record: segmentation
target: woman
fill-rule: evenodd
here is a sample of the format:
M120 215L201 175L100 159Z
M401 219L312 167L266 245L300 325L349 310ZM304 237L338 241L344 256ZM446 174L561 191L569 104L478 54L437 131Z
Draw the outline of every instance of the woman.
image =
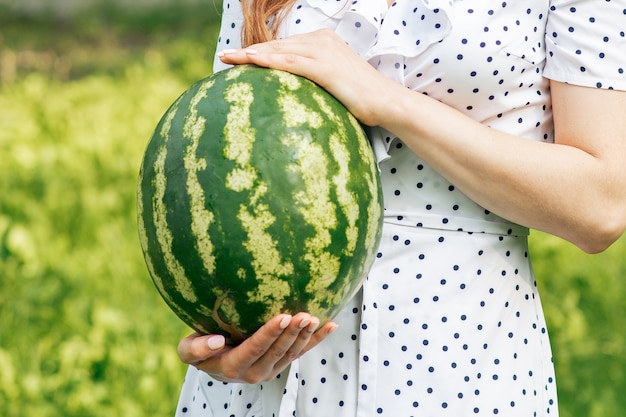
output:
M178 415L227 416L459 416L478 415L551 416L558 415L553 367L545 323L527 251L528 228L539 229L564 238L590 253L602 251L620 236L626 226L626 57L626 9L616 1L564 0L495 1L453 0L399 0L393 4L380 0L289 0L268 5L266 0L225 1L215 70L245 62L285 70L310 78L336 96L370 131L371 143L379 163L385 198L385 225L378 258L361 292L333 323L320 324L307 313L277 316L240 347L226 347L220 335L192 335L179 343L179 356L191 366L178 404Z

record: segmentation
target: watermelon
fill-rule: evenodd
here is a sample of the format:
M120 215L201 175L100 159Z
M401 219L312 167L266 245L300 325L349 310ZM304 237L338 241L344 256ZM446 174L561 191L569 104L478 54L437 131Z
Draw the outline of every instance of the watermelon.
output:
M359 122L331 95L311 81L285 72L245 65L218 72L194 84L178 98L164 114L146 148L138 178L137 211L140 242L149 274L163 299L181 320L200 333L225 335L229 343L237 344L249 336L270 318L280 313L308 312L324 322L332 318L358 290L374 260L381 234L383 210L379 174L368 140Z

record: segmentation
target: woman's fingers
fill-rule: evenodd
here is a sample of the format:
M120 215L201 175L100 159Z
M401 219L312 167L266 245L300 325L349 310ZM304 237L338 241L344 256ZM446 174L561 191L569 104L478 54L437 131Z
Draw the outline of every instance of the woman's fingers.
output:
M225 338L221 335L201 335L197 333L194 333L181 340L178 346L178 354L181 361L187 364L192 364L201 362L218 353L225 347Z
M316 60L296 53L285 53L275 52L275 50L265 45L258 45L246 49L221 51L218 55L224 63L236 65L241 64L252 64L264 67L282 70L304 76L308 78L313 78L316 74L311 74L309 70Z
M289 365L292 361L300 356L303 348L307 345L310 338L319 325L319 319L306 314L301 313L293 317L294 321L293 325L286 329L284 333L272 346L265 355L260 358L255 365L269 373L277 374Z
M195 366L221 381L255 383L272 379L295 359L320 342L332 331L334 324L327 324L322 327L321 332L315 332L319 325L319 320L306 313L299 313L293 316L283 314L275 317L269 321L251 336L239 345L234 347L224 345L222 336L216 335L202 336L195 334L189 336L180 342L178 352L182 361Z
M272 379L294 359L299 355L300 351L307 343L311 335L308 328L314 321L308 313L299 313L287 322L282 320L279 334L275 332L274 323L271 321L232 351L224 363L224 377L230 380L242 380L249 383L255 383Z
M304 355L307 352L316 346L324 340L338 328L337 324L333 322L327 322L321 327L311 335L306 345L300 352L300 356Z
M283 314L275 317L269 321L232 351L228 358L228 365L244 369L250 368L271 350L275 343L282 337L283 341L290 337L288 333L293 332L294 327L299 320L289 315ZM276 354L276 348L269 353ZM287 332L287 336L285 338L285 332ZM298 319L302 320L302 316Z
M283 314L275 317L263 326L260 330L243 343L247 349L239 349L231 355L235 361L240 361L243 366L249 366L257 360L259 356L263 355L267 350L288 326L292 319L291 315ZM216 334L214 335L202 335L194 333L181 340L178 346L178 355L182 362L194 365L208 360L227 351L233 350L231 346L226 346L224 336Z
M327 70L326 63L334 63L338 60L344 60L355 54L334 32L328 29L324 29L309 33L291 36L280 40L274 40L260 44L253 45L243 49L229 49L218 52L218 57L226 64L251 64L283 70L298 74L316 81L324 81Z

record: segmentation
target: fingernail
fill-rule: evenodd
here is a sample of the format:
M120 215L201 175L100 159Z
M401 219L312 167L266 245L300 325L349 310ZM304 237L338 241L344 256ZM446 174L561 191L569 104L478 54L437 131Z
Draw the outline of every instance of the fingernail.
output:
M225 344L225 340L224 336L220 335L213 335L207 339L207 344L210 349L213 350L221 349Z
M299 329L300 327L301 329L307 326L311 323L311 319L304 319L306 320L302 320L299 325Z
M249 48L247 48L244 50L247 55L257 55L259 52L255 49Z
M336 331L339 326L335 323L333 323L333 324L329 330L328 329L328 334L330 334Z
M281 321L279 326L281 330L283 330L288 327L292 318L292 316L290 315L286 315Z
M307 330L312 333L317 329L320 323L318 318L314 317L313 317Z
M234 49L225 49L219 52L218 51L218 56L220 57L234 53L238 50Z

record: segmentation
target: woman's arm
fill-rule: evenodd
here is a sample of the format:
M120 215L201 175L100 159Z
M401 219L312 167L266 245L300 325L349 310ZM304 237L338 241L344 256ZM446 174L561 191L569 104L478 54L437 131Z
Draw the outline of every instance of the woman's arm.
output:
M513 136L488 127L429 97L409 90L387 79L359 57L329 29L252 46L244 50L227 50L217 54L223 62L231 64L250 63L289 71L312 79L338 98L362 122L369 125L380 125L396 135L418 155L463 192L483 207L511 221L554 234L570 241L589 253L602 251L621 236L626 226L626 93L580 87L555 82L551 83L555 126L556 144L541 143Z
M555 126L555 144L532 141L506 134L476 122L445 105L420 94L409 94L399 90L392 96L396 105L382 125L402 139L404 143L478 204L511 221L554 234L572 242L587 252L598 252L605 249L622 234L626 225L626 117L626 93L574 86L551 81L552 98Z

